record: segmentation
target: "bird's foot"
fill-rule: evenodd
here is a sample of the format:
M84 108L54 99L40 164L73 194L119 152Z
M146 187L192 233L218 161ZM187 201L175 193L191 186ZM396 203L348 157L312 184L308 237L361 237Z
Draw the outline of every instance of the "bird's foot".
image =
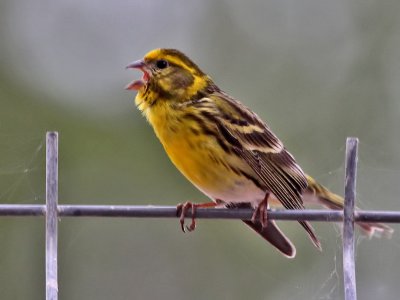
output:
M183 232L187 232L186 231L190 232L195 230L196 226L196 209L199 208L205 208L214 207L218 204L214 202L201 203L199 204L194 204L188 201L184 203L179 203L177 206L177 216L179 216L180 225ZM187 213L190 208L191 210L191 222L189 226L185 226L185 218Z
M259 216L259 220L263 228L266 228L268 223L268 216L267 212L268 206L268 201L269 193L268 191L264 199L259 203L255 209L253 214L251 220L255 224L257 220L257 216Z
M177 206L177 216L179 216L180 225L183 232L186 232L186 229L190 232L194 230L196 226L195 216L196 206L192 203L188 201L184 203L179 203ZM189 209L191 209L192 216L192 220L190 225L189 226L185 226L185 217Z

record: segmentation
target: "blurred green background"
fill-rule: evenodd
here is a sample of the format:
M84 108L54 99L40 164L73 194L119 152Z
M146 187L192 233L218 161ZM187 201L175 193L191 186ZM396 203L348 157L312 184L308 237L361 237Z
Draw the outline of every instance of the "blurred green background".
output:
M153 48L172 47L184 51L225 90L256 111L285 143L306 171L337 192L343 193L344 146L347 135L360 137L360 161L357 202L362 208L397 210L400 191L400 1L355 0L347 1L308 0L240 1L84 1L2 0L0 4L0 203L44 204L44 137L47 130L57 130L60 135L60 204L148 204L171 205L187 200L202 202L207 200L185 180L171 164L149 126L133 104L134 94L123 89L125 84L140 76L139 72L125 71L124 67ZM340 228L332 224L315 224L325 252L319 253L312 246L303 230L293 222L281 224L297 246L297 258L289 261L237 221L199 220L197 232L182 235L175 219L135 219L65 218L60 220L59 257L59 290L61 299L343 299ZM0 218L0 299L44 299L44 218L8 218ZM398 299L400 260L400 226L394 225L396 231L392 240L357 238L357 279L359 299Z

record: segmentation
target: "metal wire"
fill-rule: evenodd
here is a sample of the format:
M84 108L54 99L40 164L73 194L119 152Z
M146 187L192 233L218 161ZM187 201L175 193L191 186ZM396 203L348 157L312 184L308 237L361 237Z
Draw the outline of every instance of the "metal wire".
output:
M54 132L49 132L46 136L46 254L45 252L46 260L46 300L58 300L58 220L58 212L57 208L58 202L58 133Z
M158 206L148 205L144 206L138 205L57 205L58 218L65 217L115 217L138 218L176 218L176 206ZM268 218L276 220L298 221L303 220L323 222L343 222L343 210L338 210L316 209L294 210L285 210L273 209L268 211ZM196 212L196 218L201 219L233 219L250 220L253 212L251 209L204 208L198 208ZM354 215L355 222L382 223L400 223L400 211L355 210ZM36 205L0 204L0 216L45 216L46 212L46 205ZM187 211L187 217L191 217L191 212Z
M353 300L357 299L356 292L355 252L354 251L355 247L354 218L354 214L356 191L356 185L358 142L358 138L348 138L346 144L346 155L345 178L345 194L343 214L343 268L344 292L345 300Z
M46 144L47 150L46 155L46 205L6 204L0 204L0 216L19 216L23 217L32 216L46 216L46 300L58 300L58 285L57 274L58 270L57 257L57 241L58 237L57 224L57 219L63 217L119 217L142 218L177 218L177 210L175 206L156 206L102 205L58 205L58 134L54 132L47 132ZM356 300L354 249L354 222L363 222L400 223L400 211L368 211L362 210L354 211L356 167L357 153L351 150L348 144L357 143L354 139L350 139L347 144L346 159L345 210L323 210L319 209L291 210L268 210L268 218L276 220L303 221L344 222L344 245L343 250L344 262L345 300ZM196 213L196 219L233 219L250 220L253 214L253 209L202 208L197 208ZM186 217L191 218L191 212L187 211Z

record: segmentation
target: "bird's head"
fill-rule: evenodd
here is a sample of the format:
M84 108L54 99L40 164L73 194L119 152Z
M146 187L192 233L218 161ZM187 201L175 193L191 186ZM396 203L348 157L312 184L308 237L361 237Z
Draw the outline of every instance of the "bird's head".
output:
M133 81L126 86L126 89L138 91L136 98L136 103L141 110L145 109L152 106L157 102L161 101L178 102L182 102L189 99L193 96L200 90L204 89L211 81L209 77L199 69L199 67L189 59L186 55L179 51L174 49L156 49L147 53L144 58L133 62L126 67L142 70L143 74L141 79Z

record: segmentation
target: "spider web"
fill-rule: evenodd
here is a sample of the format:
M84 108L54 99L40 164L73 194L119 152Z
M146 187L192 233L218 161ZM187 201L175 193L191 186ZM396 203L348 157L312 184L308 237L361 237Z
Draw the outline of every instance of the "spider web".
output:
M28 217L0 217L0 242L2 246L0 250L0 279L3 283L0 292L0 299L24 298L28 294L33 294L35 290L34 285L30 283L34 277L41 280L42 276L37 276L37 263L41 263L37 254L42 252L44 248L43 219ZM44 136L28 136L24 134L5 134L3 130L0 134L0 204L44 204L45 166L45 148ZM17 291L14 288L18 282L25 288Z
M44 137L29 137L17 135L11 136L3 134L0 137L0 202L10 204L26 203L35 204L44 201L44 180L45 176Z
M322 223L313 223L322 242L324 252L315 255L315 261L308 267L301 272L294 268L289 273L296 274L284 280L287 281L282 285L281 280L275 279L276 288L273 293L268 293L268 298L277 299L313 299L318 300L343 299L342 238L342 224ZM396 272L400 267L400 256L399 251L400 243L399 234L400 226L396 224L390 224L395 230L391 239L375 237L369 238L362 234L357 225L356 232L355 255L356 265L357 291L359 299L397 299L399 288L396 282ZM382 159L388 160L389 153L362 143L359 147L359 157L357 181L357 191L356 204L360 209L371 210L398 210L398 196L400 192L400 164L394 160L392 164L385 164ZM336 193L343 195L344 162L343 164L324 174L319 174L316 178L327 187ZM298 256L294 259L304 259L303 249L298 246ZM344 153L344 147L340 152Z
M341 228L339 224L325 223L313 223L323 244L324 251L320 254L307 245L308 240L300 230L295 231L293 222L279 222L297 246L298 254L294 260L274 259L279 255L276 251L263 247L261 242L251 247L253 235L245 229L239 233L231 228L228 223L216 220L207 226L202 219L203 232L209 229L213 235L229 237L217 242L223 243L217 251L227 248L231 249L230 258L243 261L254 278L255 293L265 298L280 299L305 299L320 300L343 299L342 250ZM0 138L1 142L0 179L1 179L0 200L3 203L29 204L44 203L45 154L44 137L7 136L3 134ZM400 267L400 251L399 226L394 223L395 232L391 240L374 238L370 240L358 232L356 243L356 261L358 294L360 299L395 299L398 291L396 272ZM386 155L361 143L360 149L357 190L357 206L363 209L380 210L380 209L395 210L398 206L400 168L396 164L386 165L381 163L380 158ZM343 194L344 163L325 173L317 174L316 178L338 194ZM74 232L74 235L69 235L65 251L71 249L92 231L86 227ZM263 281L269 282L273 289L264 287ZM95 223L85 222L86 225L95 226ZM238 243L239 239L244 239L244 243Z

